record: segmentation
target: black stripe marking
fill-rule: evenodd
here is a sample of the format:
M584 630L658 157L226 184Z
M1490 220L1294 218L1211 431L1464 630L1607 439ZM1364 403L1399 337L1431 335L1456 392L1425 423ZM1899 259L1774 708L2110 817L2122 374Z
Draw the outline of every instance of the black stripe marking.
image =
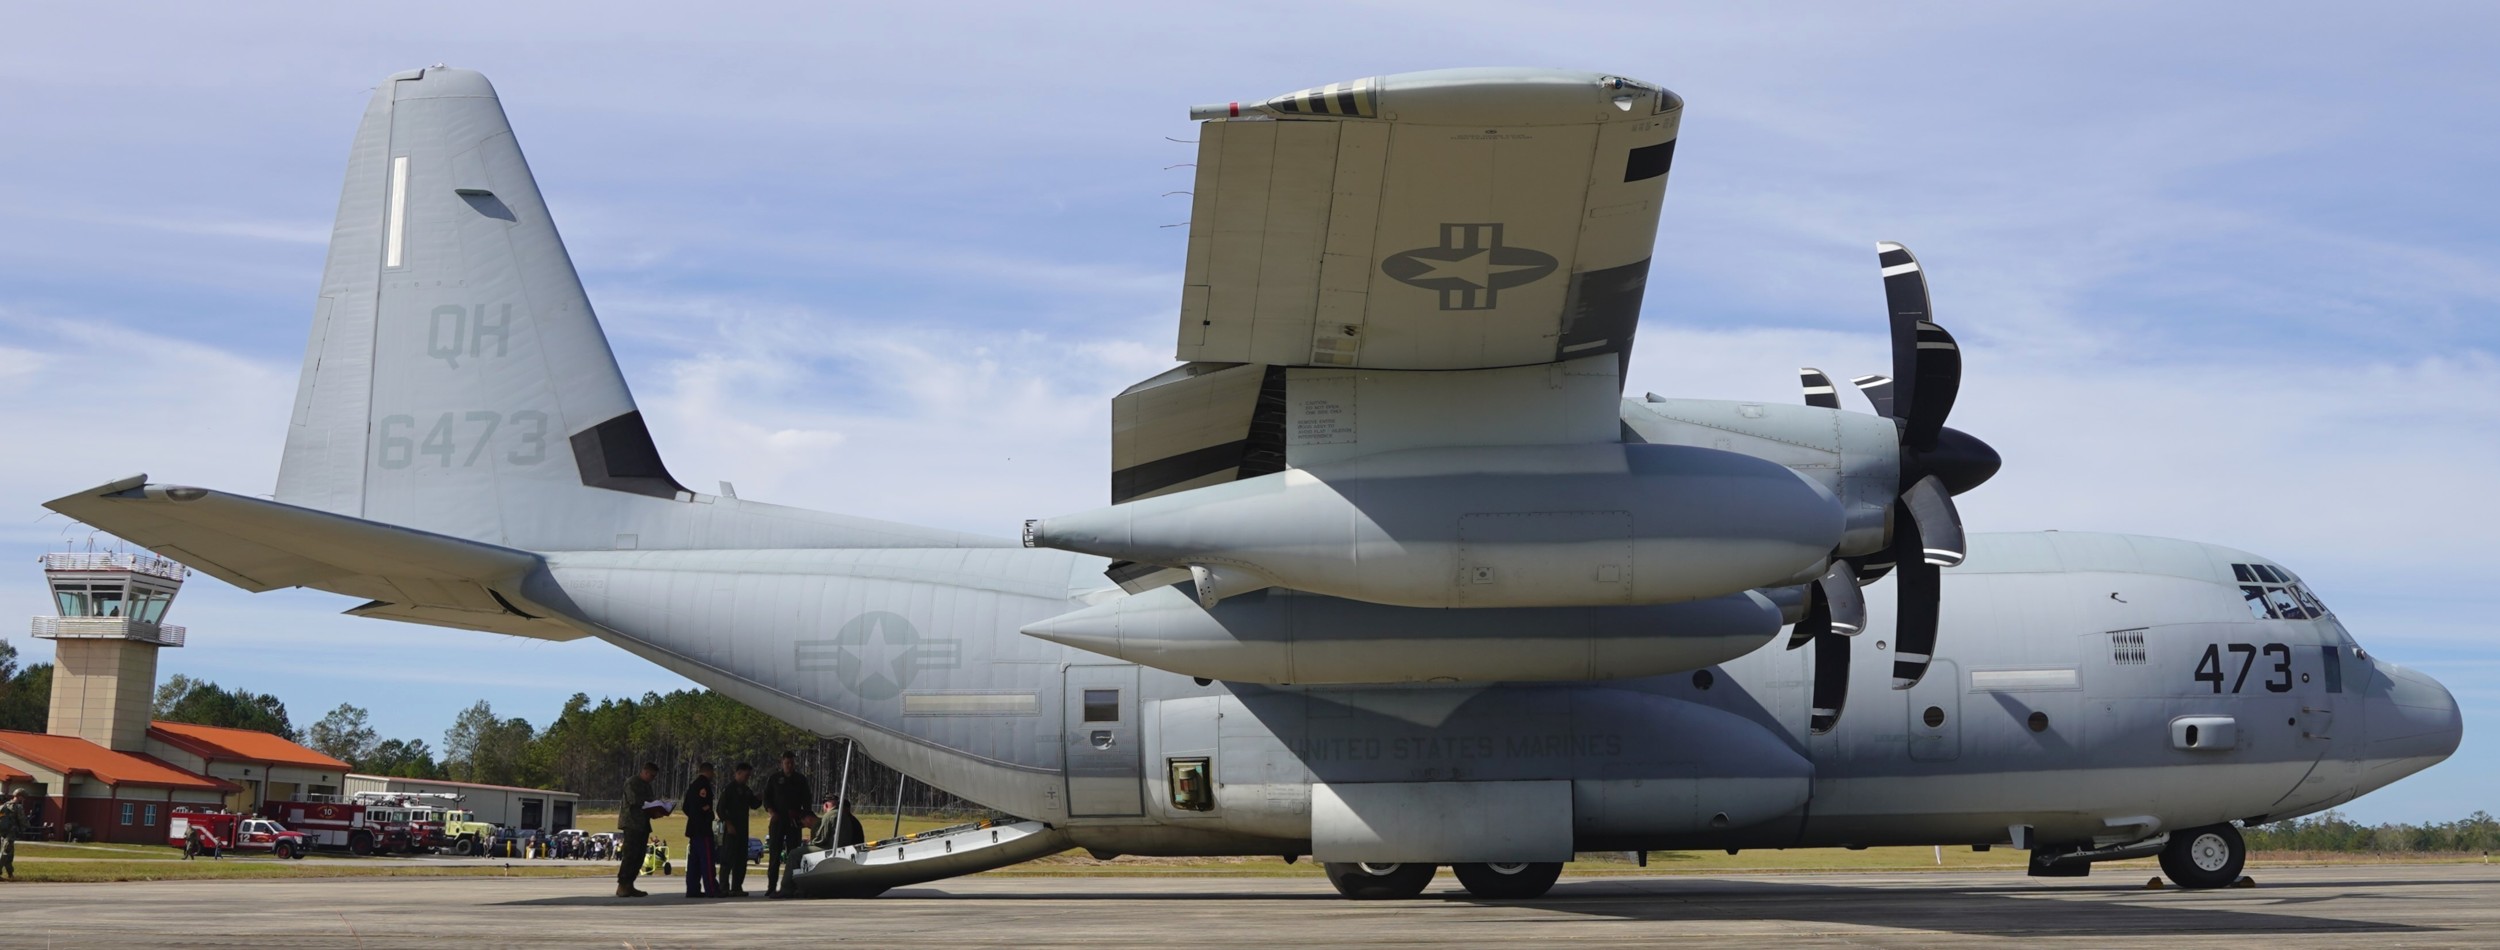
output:
M1340 90L1336 97L1337 105L1337 111L1341 114L1350 116L1358 114L1356 97L1350 83L1348 86Z
M1283 471L1286 467L1286 396L1287 370L1281 366L1267 366L1246 436L1238 478L1251 478Z
M1121 503L1169 486L1238 467L1242 464L1248 440L1238 440L1180 453L1112 472L1112 503Z
M668 473L638 409L618 416L569 437L582 483L587 486L671 499L688 491Z
M1667 175L1672 161L1676 140L1671 139L1662 143L1633 149L1629 152L1623 181L1629 183Z
M1627 366L1638 323L1650 261L1645 259L1635 263L1573 275L1568 289L1561 332L1557 345L1556 361L1605 353L1616 353Z
M1888 268L1913 263L1913 258L1910 253L1905 250L1888 250L1879 252L1879 263L1881 267Z

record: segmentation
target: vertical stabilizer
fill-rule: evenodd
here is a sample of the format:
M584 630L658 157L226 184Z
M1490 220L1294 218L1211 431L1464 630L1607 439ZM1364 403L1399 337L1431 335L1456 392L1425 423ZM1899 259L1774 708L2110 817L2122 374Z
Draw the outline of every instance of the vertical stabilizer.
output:
M688 497L662 465L491 85L479 72L437 67L391 75L375 93L354 140L275 497L282 502L459 537L538 549L612 546L616 493L674 500Z

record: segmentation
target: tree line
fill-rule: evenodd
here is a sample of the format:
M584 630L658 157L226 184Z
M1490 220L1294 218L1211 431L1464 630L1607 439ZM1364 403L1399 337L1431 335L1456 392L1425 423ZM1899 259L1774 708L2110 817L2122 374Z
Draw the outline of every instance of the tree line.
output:
M716 692L694 689L597 700L576 692L543 729L521 717L502 717L483 699L457 714L437 746L422 738L383 738L371 724L369 710L345 703L300 729L280 698L176 674L159 684L152 702L157 720L251 729L278 735L344 761L359 773L558 789L577 793L590 803L621 799L625 781L644 761L662 767L654 786L669 797L692 780L697 762L714 762L722 779L737 761L753 765L759 777L776 769L780 752L792 751L821 798L842 791L847 758L849 797L857 808L884 812L899 800L907 810L957 812L976 807L917 782L901 781L897 771L849 749L843 740L826 739L771 718ZM15 647L0 638L0 729L39 732L47 728L52 664L18 665Z
M2321 814L2245 828L2243 834L2251 850L2359 853L2485 853L2500 849L2500 821L2481 809L2460 820L2446 822L2361 824L2351 820L2341 812L2331 810Z
M483 699L457 714L436 748L421 740L384 739L369 725L369 710L344 703L306 729L302 742L366 773L568 790L594 803L621 798L626 779L645 761L661 766L655 787L668 796L691 781L698 762L712 762L724 780L737 762L749 763L760 777L776 770L780 752L791 751L821 798L843 792L847 757L848 795L857 808L884 811L899 800L907 810L957 812L977 807L929 787L905 780L894 769L849 749L844 740L820 738L709 690L692 689L594 701L584 693L575 693L543 729L522 717L502 717Z

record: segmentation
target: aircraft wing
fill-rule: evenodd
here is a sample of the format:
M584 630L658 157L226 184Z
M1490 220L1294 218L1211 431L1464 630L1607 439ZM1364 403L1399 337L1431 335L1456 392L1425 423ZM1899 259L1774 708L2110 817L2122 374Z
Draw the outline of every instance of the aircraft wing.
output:
M1264 475L1337 457L1411 447L1615 442L1622 370L1631 350L1683 102L1670 91L1619 76L1534 69L1463 69L1375 77L1307 89L1256 103L1226 103L1192 110L1202 121L1176 354L1186 365L1133 386L1113 401L1113 503Z
M1594 354L1629 355L1682 107L1680 97L1649 84L1614 76L1538 69L1464 69L1374 77L1304 90L1254 104L1231 103L1192 110L1201 123L1177 352L1181 361L1397 369L1454 370L1538 364Z
M537 554L208 489L147 484L142 474L49 501L44 506L252 592L304 586L371 600L349 613L553 640L576 639L588 632L551 616L555 611L527 600L521 591L544 564Z

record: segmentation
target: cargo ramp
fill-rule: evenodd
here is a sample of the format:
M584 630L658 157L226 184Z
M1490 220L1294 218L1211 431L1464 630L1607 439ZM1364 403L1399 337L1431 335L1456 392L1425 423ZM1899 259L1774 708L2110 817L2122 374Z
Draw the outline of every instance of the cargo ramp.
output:
M988 820L926 831L911 835L833 848L811 848L800 853L791 885L801 897L873 897L893 887L945 879L1013 865L1071 848L1067 833L1039 820Z

